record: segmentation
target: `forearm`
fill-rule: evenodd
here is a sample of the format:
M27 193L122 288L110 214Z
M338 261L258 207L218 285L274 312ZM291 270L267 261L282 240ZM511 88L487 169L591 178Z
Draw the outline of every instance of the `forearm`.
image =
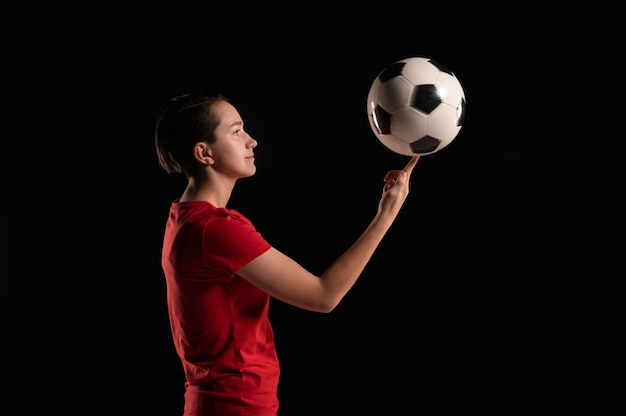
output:
M352 287L360 276L392 224L392 220L381 216L377 215L360 237L355 241L353 245L334 261L331 265L320 277L321 283L327 298L331 301L332 308L334 308Z

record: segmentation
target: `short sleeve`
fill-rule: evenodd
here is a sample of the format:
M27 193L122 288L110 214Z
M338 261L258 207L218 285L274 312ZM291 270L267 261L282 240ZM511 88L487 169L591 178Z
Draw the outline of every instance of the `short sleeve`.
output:
M219 264L227 270L234 274L242 267L268 250L271 246L255 228L251 222L245 217L233 210L224 209L220 214L212 217L205 225L203 231L204 251L207 261Z

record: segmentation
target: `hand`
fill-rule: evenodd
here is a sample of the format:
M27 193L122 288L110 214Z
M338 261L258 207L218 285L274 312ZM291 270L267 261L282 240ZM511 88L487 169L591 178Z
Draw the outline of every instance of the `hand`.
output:
M391 215L394 219L409 194L409 180L413 170L418 161L419 156L413 156L402 170L392 170L387 173L384 178L385 184L383 188L383 194L379 204L379 213L382 215Z

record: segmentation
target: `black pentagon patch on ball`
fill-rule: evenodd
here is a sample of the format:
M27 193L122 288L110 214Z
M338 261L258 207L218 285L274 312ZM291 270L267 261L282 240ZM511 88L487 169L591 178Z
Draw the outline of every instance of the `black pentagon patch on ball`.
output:
M425 136L415 141L409 145L412 152L417 154L426 153L432 152L436 150L440 144L441 140L429 136Z
M401 74L405 64L404 62L395 62L383 70L378 76L379 80L383 83Z
M410 106L419 110L429 115L433 110L439 106L442 101L439 95L436 87L432 84L424 84L416 86L412 94L409 104Z
M390 134L391 132L390 125L391 115L381 107L377 105L375 109L371 115L374 124L379 134Z
M460 109L459 110L459 116L457 122L457 126L463 126L465 117L466 109L466 103L465 99L462 99L461 103L459 105Z
M442 65L438 62L432 59L429 59L429 62L439 69L440 71L448 74L452 76L454 76L453 72L449 70L449 69Z

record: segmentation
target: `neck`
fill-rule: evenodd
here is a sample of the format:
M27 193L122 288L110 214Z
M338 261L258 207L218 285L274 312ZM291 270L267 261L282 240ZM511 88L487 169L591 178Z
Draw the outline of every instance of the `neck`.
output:
M194 178L189 178L187 186L180 199L181 202L196 201L205 201L210 203L219 208L225 208L230 198L234 184L228 184L216 182L198 180Z

